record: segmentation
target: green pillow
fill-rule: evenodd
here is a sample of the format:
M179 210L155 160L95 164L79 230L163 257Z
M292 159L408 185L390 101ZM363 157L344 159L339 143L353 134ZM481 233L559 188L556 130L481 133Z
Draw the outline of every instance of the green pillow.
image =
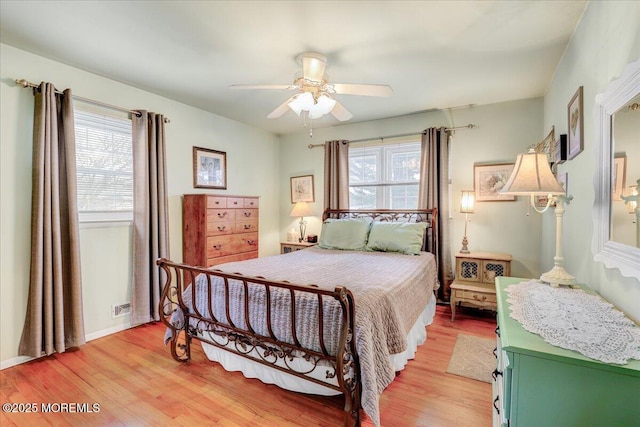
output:
M370 220L364 219L327 219L323 222L321 234L318 246L325 249L358 250L363 250L366 246L370 225Z
M424 234L427 227L427 222L413 223L387 222L373 222L371 228L366 249L371 251L400 252L406 254L419 255L423 244Z

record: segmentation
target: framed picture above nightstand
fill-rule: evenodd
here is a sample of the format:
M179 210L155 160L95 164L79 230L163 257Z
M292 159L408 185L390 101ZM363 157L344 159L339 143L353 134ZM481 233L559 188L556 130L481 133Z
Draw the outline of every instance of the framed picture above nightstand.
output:
M282 242L280 243L281 249L281 254L285 254L314 246L318 243L298 242Z

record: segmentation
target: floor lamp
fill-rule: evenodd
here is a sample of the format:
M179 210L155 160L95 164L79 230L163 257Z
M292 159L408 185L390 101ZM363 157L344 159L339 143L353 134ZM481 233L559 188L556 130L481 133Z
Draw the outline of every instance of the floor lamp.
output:
M556 230L556 251L554 259L554 267L549 271L541 275L540 279L554 287L561 285L572 285L576 283L575 278L564 270L564 259L562 255L562 218L565 210L563 204L571 202L572 196L565 196L565 191L552 172L545 153L537 153L532 149L525 154L518 154L513 172L500 193L507 195L530 195L530 203L537 212L542 213L546 211L553 202L555 202ZM547 206L540 210L535 207L535 196L548 196Z

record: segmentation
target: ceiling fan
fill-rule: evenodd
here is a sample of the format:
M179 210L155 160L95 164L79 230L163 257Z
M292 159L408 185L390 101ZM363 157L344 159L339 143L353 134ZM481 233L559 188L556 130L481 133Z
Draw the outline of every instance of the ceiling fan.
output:
M328 77L325 73L327 60L324 55L313 52L304 52L296 57L297 61L302 64L302 76L295 78L292 84L248 85L230 85L231 89L253 89L282 90L297 91L294 95L289 98L266 117L271 118L278 118L291 109L299 116L302 112L306 112L309 118L316 119L330 112L338 121L347 121L354 116L332 96L336 94L387 97L393 93L392 89L389 85L366 84L351 84L329 83Z

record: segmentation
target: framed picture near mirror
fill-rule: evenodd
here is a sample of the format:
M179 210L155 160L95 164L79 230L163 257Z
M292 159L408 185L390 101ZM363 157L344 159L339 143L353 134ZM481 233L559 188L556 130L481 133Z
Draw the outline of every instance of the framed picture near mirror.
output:
M567 159L571 160L583 151L584 146L583 143L583 86L580 86L572 98L568 105L568 142Z

